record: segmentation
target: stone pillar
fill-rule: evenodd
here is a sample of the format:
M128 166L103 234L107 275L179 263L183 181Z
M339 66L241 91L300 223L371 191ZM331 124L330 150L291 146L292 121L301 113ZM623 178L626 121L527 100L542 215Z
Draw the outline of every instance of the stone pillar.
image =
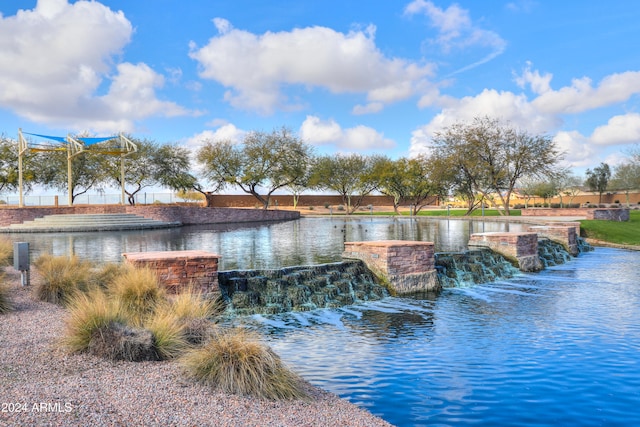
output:
M526 231L537 233L539 237L544 237L562 245L568 253L575 257L579 254L576 231L576 227L572 225L570 226L543 225L541 226L529 226ZM578 224L578 231L579 229L579 222Z
M155 271L161 284L171 293L177 293L190 286L206 294L220 294L218 283L218 265L220 256L206 251L188 250L184 251L167 251L126 253L122 254L127 262L137 267L145 267Z
M391 293L400 294L405 294L428 291L435 291L440 289L435 268L434 246L432 242L388 240L383 241L346 242L342 257L362 260L367 266L389 289Z
M539 258L538 251L538 235L534 232L490 232L486 233L471 234L468 246L485 247L489 248L505 257L518 266L521 271L529 272L542 270L543 266Z

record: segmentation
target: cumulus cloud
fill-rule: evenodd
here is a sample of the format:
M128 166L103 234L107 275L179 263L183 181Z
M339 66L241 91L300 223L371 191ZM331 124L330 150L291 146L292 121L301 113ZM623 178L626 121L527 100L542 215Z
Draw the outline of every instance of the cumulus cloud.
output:
M355 151L382 150L394 148L396 144L393 140L384 137L384 135L372 128L361 125L350 128L344 129L334 120L322 120L318 117L309 115L302 124L300 130L300 135L303 140L308 143L319 146L326 145L332 145L341 150L346 151Z
M206 130L194 135L186 140L186 145L193 148L198 148L208 141L214 142L215 141L230 141L237 144L242 141L247 132L236 127L234 124L226 123L214 130Z
M424 0L414 0L405 7L405 15L423 14L429 19L431 26L439 33L431 42L439 47L446 53L456 50L463 50L470 47L479 47L486 48L490 51L479 59L459 69L454 73L459 73L474 68L491 60L503 53L507 45L505 40L493 31L483 29L474 24L467 10L456 4L451 5L446 9L438 8L433 2Z
M135 120L156 114L163 115L185 114L184 109L172 103L158 101L154 91L163 85L165 79L144 64L118 64L113 75L113 65L131 38L134 29L122 12L115 12L98 2L78 1L70 5L67 0L39 0L34 9L17 11L16 15L4 17L0 15L0 70L0 106L33 121L63 127L72 126L74 130L87 129L110 132L120 130L131 131ZM106 95L100 96L96 93L106 78L112 80Z
M259 35L233 28L229 22L217 17L214 22L219 34L211 38L205 46L198 47L192 42L190 56L199 63L201 78L213 80L228 88L224 99L236 107L268 114L279 108L296 108L282 91L284 85L297 85L308 90L315 88L325 89L335 94L354 93L366 94L367 100L377 108L361 107L359 113L378 111L380 105L405 99L415 94L430 74L432 68L397 58L388 58L376 47L374 39L375 27L371 25L364 30L355 30L345 34L329 28L317 26L278 32L269 32Z
M631 113L624 115L618 115L610 118L607 124L596 128L591 136L591 140L594 144L603 145L628 144L637 143L640 139L640 114L636 113Z
M571 85L557 90L547 90L532 102L539 111L550 113L578 113L606 106L625 101L635 94L640 93L640 71L629 71L609 75L602 79L598 85L594 87L590 78L586 77L572 80Z

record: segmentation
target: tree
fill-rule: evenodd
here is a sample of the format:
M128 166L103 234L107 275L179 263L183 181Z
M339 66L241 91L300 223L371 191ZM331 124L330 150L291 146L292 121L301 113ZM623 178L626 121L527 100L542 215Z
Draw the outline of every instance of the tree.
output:
M611 177L611 170L608 164L604 163L600 163L600 165L592 170L587 168L586 173L586 183L590 190L594 192L598 192L599 196L599 204L602 203L602 195L606 190L608 186L609 181Z
M479 194L483 200L488 200L494 207L502 207L501 214L509 215L509 201L516 184L521 177L530 176L541 178L551 178L558 173L557 163L561 160L562 154L556 147L553 141L547 136L533 135L501 123L499 120L487 117L476 118L470 123L457 123L436 134L433 139L435 157L451 165L470 189Z
M547 200L555 196L559 193L557 183L552 180L545 181L540 181L535 184L533 189L533 193L535 196L543 198L543 204L546 206Z
M78 196L93 190L101 192L108 181L108 176L105 169L102 156L90 151L84 151L71 158L71 188L68 188L68 153L66 149L59 151L48 151L40 154L40 158L44 160L39 164L36 181L47 188L53 188L63 191L68 191L70 195L71 205Z
M358 154L347 154L349 155L321 156L315 163L310 180L310 185L315 188L335 191L342 197L343 203L347 208L348 215L355 212L360 206L365 197L378 188L380 179L377 173L385 158L381 156L365 156Z
M17 141L13 140L0 134L0 194L4 191L11 192L17 190L19 186L18 145ZM28 150L23 156L23 185L27 191L37 182L38 171L38 165L43 164L42 153L33 153Z
M581 193L582 189L583 180L579 177L570 173L566 173L561 176L559 183L559 193L561 202L561 206L563 203L562 196L565 196L569 197L569 205L573 204L574 198Z
M270 133L258 132L252 132L246 135L241 146L237 146L229 141L207 141L199 150L197 154L197 161L202 166L204 176L212 182L237 186L247 193L252 195L262 203L264 209L268 208L272 193L279 189L301 183L307 172L309 159L311 155L311 148L285 127ZM266 194L259 194L262 189Z
M631 190L640 189L640 162L636 162L630 161L631 162L624 163L615 167L612 179L609 186L616 190L623 191L625 192L627 206L629 206L629 194Z
M383 194L393 197L394 210L397 215L399 206L409 204L412 208L411 214L415 215L432 200L434 196L441 194L441 188L438 187L439 181L433 173L429 159L424 156L410 159L402 158L394 161L384 158L379 161L377 174L380 180L379 191Z

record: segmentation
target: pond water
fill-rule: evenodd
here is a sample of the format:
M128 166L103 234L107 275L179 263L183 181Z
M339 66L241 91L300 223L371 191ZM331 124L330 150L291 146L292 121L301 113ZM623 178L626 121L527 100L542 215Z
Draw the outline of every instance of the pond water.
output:
M33 260L42 253L57 255L76 254L80 257L100 262L121 262L123 252L185 250L205 250L222 256L220 270L277 268L286 266L311 265L340 261L345 241L361 241L390 239L432 241L436 242L436 251L457 251L466 248L470 233L487 231L519 231L522 225L516 224L462 220L438 220L419 218L348 218L336 216L332 218L303 218L299 220L273 223L254 223L193 226L156 230L110 232L14 234L10 235L12 240L30 242Z
M640 252L598 248L564 265L495 283L447 289L432 299L387 298L381 301L338 309L264 317L255 315L249 322L267 334L270 346L297 372L312 383L341 396L398 426L628 426L640 424L640 272Z
M398 426L495 425L539 426L554 425L640 425L640 252L598 248L564 265L494 283L447 289L429 298L395 298L337 309L244 318L240 320L262 331L272 348L297 372L312 383L337 394ZM32 257L45 252L61 255L74 254L96 261L120 261L122 252L198 249L222 254L221 269L273 268L340 261L344 241L391 239L435 241L437 252L465 249L469 232L521 230L517 224L440 219L334 218L309 218L282 223L192 227L136 232L11 235L12 240L31 242Z

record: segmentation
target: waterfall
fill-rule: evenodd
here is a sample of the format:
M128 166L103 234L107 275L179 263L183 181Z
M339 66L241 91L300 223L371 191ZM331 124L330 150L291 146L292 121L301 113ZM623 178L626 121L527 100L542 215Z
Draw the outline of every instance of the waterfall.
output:
M538 243L538 254L545 268L566 263L571 259L571 255L567 251L561 244L548 239L539 238Z
M439 281L442 287L462 287L474 284L485 283L512 277L519 273L519 270L501 255L494 252L489 249L475 249L462 252L450 253L435 253L435 263Z
M594 249L585 239L581 237L577 237L577 241L578 251L580 253L587 252L595 250Z
M238 315L265 314L273 314L290 311L308 311L320 308L334 308L361 302L381 299L389 295L385 287L378 285L374 276L360 260L310 266L302 266L268 270L245 270L223 271L218 273L218 280L222 296L227 306L227 312Z

